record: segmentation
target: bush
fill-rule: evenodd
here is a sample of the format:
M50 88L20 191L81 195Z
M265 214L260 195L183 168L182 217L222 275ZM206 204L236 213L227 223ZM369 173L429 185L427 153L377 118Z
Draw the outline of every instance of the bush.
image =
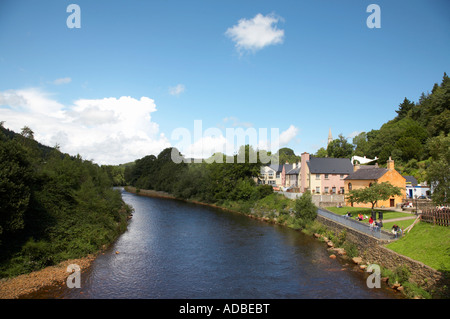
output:
M313 221L317 216L317 207L313 204L312 200L312 196L310 192L305 192L301 197L296 199L295 202L295 214L297 218L303 220L305 224L306 223Z
M351 258L359 256L359 252L356 244L354 244L350 242L346 241L343 245L344 250L345 250L348 257Z

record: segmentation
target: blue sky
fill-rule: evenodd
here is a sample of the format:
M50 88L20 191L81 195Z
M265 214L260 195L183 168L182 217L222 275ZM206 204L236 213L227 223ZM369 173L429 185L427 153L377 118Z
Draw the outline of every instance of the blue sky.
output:
M330 127L334 138L341 134L349 138L360 132L376 129L396 115L395 110L405 97L416 102L422 92L429 92L435 82L440 83L444 72L450 73L450 3L446 1L360 1L352 0L282 1L163 0L139 1L61 0L43 1L1 0L0 5L0 121L5 121L5 127L18 131L25 125L31 126L37 140L51 146L58 143L63 151L104 164L125 163L151 153L157 154L165 147L178 145L173 132L182 127L191 132L194 145L194 120L201 120L203 131L210 128L220 129L225 136L226 128L277 128L282 135L280 147L290 147L298 154L306 151L312 153L325 146ZM372 3L380 6L381 28L368 28L366 21L370 14L366 9ZM72 2L80 7L81 28L68 28L66 21L72 12L65 11ZM224 137L203 138L204 147L224 143Z

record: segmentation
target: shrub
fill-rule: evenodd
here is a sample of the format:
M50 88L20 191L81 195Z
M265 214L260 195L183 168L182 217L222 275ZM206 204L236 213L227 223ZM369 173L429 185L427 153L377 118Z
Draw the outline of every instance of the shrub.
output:
M312 200L312 196L310 192L305 192L301 197L296 199L295 202L295 213L297 218L304 220L305 223L313 221L317 216L317 207L313 204Z
M356 244L346 241L343 245L343 247L346 252L347 256L351 258L356 257L359 255L359 252Z

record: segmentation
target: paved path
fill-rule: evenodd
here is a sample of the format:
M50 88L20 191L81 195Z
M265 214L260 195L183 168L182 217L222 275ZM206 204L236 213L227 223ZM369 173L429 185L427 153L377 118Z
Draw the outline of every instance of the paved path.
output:
M384 222L402 221L405 220L416 219L417 217L415 214L414 216L406 217L399 218L389 219L384 220Z

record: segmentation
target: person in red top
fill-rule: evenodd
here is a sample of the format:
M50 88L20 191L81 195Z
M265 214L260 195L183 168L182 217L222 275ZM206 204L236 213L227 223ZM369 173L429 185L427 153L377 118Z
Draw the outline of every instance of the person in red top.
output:
M372 215L369 219L369 223L371 230L373 230L374 222L373 217L372 219Z

